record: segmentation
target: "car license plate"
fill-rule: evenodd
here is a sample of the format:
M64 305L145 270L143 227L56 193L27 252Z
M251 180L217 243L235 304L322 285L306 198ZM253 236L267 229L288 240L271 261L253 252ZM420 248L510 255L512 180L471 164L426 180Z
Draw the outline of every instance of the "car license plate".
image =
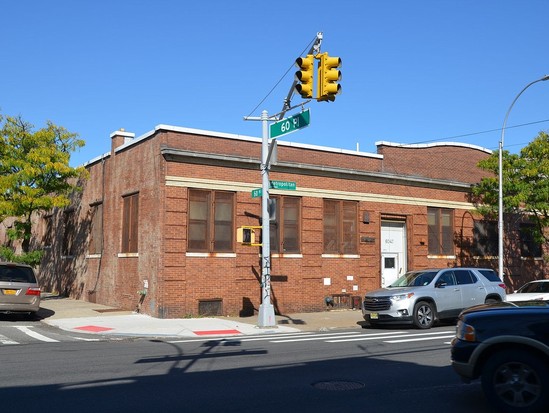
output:
M370 319L372 319L377 320L379 317L378 313L370 313Z
M17 290L11 289L4 289L3 292L6 295L16 295Z

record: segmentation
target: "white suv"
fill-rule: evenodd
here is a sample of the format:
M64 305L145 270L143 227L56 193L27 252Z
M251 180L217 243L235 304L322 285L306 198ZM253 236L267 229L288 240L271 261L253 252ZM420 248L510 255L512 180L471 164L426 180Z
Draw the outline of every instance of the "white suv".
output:
M405 274L388 287L372 291L366 293L362 306L363 317L371 325L386 323L395 323L399 324L412 323L417 327L423 329L431 328L436 320L457 318L460 312L464 309L478 304L491 303L505 301L506 297L505 286L494 270L479 268L460 268L435 269L412 271Z

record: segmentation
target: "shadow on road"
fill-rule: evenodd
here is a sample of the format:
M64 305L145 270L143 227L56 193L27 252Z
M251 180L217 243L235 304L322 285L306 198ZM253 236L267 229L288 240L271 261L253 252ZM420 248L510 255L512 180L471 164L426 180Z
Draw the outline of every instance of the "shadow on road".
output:
M145 348L143 342L127 346L109 347L109 352L118 350L120 360L133 360L127 364L101 365L102 346L89 344L84 353L80 347L52 347L51 358L63 358L63 365L52 364L50 384L27 385L23 377L1 382L0 395L3 411L13 413L76 412L81 413L162 412L286 412L315 413L348 411L387 412L404 411L408 412L481 413L491 412L478 385L462 385L450 366L438 367L388 360L386 355L369 355L367 346L362 349L363 355L322 360L322 353L312 361L269 364L266 350L260 347L244 348L238 339L205 341L199 345L200 353L185 353L184 346L159 340L150 340ZM91 377L87 380L74 380L83 370ZM231 359L239 367L225 368L227 358ZM13 361L3 364L4 369L18 367ZM38 362L40 356L33 360L31 353L26 355L28 363ZM153 354L145 357L141 356L145 350ZM118 357L109 353L112 360ZM84 355L92 358L84 361ZM94 359L101 367L94 365Z

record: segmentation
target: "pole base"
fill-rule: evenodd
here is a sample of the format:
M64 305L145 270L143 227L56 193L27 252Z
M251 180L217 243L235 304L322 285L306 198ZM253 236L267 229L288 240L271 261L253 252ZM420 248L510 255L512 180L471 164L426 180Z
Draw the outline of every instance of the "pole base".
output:
M258 321L258 327L262 328L267 327L277 327L274 310L274 306L271 304L261 304L259 308Z

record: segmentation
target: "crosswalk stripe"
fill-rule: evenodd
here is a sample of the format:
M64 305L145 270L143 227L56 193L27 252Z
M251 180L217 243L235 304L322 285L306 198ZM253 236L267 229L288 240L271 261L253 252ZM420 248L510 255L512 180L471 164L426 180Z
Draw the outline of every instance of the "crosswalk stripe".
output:
M332 343L344 342L349 341L366 341L370 340L381 339L385 342L391 343L394 342L400 342L397 340L393 341L385 340L396 338L401 339L407 341L413 341L407 338L401 338L404 337L414 337L421 336L421 337L433 335L447 334L451 332L443 331L445 332L434 332L413 334L409 334L405 332L378 333L377 332L375 337L374 334L369 334L358 337L346 338L348 339L327 340L327 342ZM383 337L379 336L386 335ZM405 334L405 336L402 335Z
M208 339L194 339L170 340L169 343L183 343L209 341L230 342L236 341L240 342L267 341L278 344L283 343L303 342L312 341L324 341L328 343L338 343L354 341L363 341L380 340L387 343L395 343L453 338L455 335L455 331L438 331L432 332L411 333L404 331L395 331L375 333L362 333L358 331L337 332L327 333L323 332L317 333L310 331L305 332L244 336L226 338Z
M238 341L238 342L245 341L268 340L273 338L286 337L290 337L307 335L314 334L311 332L299 332L297 333L289 333L271 334L259 335L230 337L230 338L221 337L207 338L196 338L177 340L171 340L167 342L172 343L181 343L211 341L221 341L225 342Z
M14 345L19 344L19 343L8 338L6 336L0 335L0 343L6 345Z
M326 334L324 333L310 337L290 339L286 339L282 338L278 340L273 340L272 343L295 342L303 341L324 340L327 342L351 341L355 341L364 339L363 337L369 337L365 339L378 339L388 333L372 333L364 335L360 335L359 337L351 336L352 333L357 334L361 334L358 332L351 332L347 333L336 333ZM397 332L394 334L405 334L405 332ZM325 339L330 338L330 341ZM329 336L335 336L333 337L327 337Z
M45 336L34 331L29 327L23 326L16 326L15 328L28 335L29 336L41 341L48 342L58 342L60 341Z
M396 340L389 340L383 342L394 344L393 343L411 342L418 341L441 339L451 338L455 336L455 334L451 334L453 335L435 336L425 337L408 339Z
M261 340L265 341L268 340L272 340L273 343L284 342L309 341L324 339L333 336L346 336L359 334L359 332L341 332L337 333L320 333L318 334L310 333L307 335L288 335L282 336L280 335L272 337L267 338L259 337L252 339L248 339L244 338L239 341L257 341Z

